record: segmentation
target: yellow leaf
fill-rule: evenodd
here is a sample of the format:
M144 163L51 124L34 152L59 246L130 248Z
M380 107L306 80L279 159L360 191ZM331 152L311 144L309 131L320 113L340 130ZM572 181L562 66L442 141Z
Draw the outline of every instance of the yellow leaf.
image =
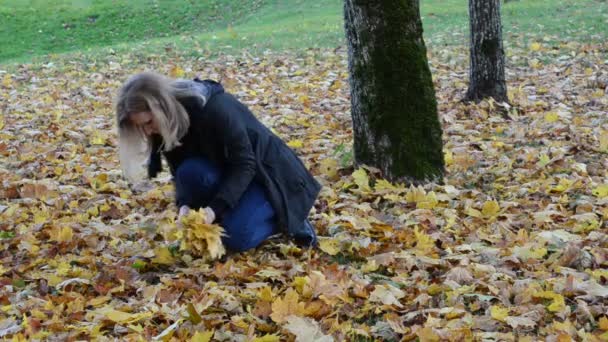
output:
M483 216L482 212L481 212L478 210L471 207L468 207L465 211L465 213L469 216L473 217L480 218Z
M355 183L359 188L359 190L368 192L372 190L371 189L369 183L369 178L366 172L363 168L360 168L351 175L354 179Z
M72 240L73 236L73 230L69 227L64 227L62 228L57 228L50 232L50 239L51 241L55 241L61 243L65 242L69 242Z
M192 303L188 303L187 307L188 317L190 321L194 324L197 324L201 322L202 320L202 318Z
M101 306L99 305L103 304L112 299L112 297L110 296L103 296L99 297L95 297L89 300L88 305L90 305L94 307Z
M497 216L500 211L500 207L497 201L493 200L491 201L487 201L483 204L481 213L482 212L483 216L488 217L493 217Z
M272 289L268 286L263 287L258 293L258 298L264 301L271 302L272 302L273 298ZM298 278L303 278L301 277L295 277Z
M160 334L153 337L152 340L157 341L161 340L164 342L168 342L172 340L172 337L175 332L183 321L183 319L178 319L177 321L170 325L161 332Z
M376 181L375 186L375 191L396 191L399 189L396 187L388 181L384 179L380 179Z
M104 311L106 318L117 323L123 324L127 323L131 323L147 318L154 316L151 312L135 313L137 314L128 313L112 309L108 309Z
M530 67L536 69L541 67L541 64L539 60L535 58L534 58L530 60L529 59L528 63Z
M491 317L496 320L503 322L505 322L509 314L509 309L500 306L494 305L490 308Z
M0 116L0 130L4 128L4 121L3 116Z
M416 334L421 342L439 342L441 339L439 335L435 333L432 327L425 327L416 331Z
M12 85L12 80L10 75L8 74L7 74L3 77L2 84L3 86L7 88L11 87Z
M513 255L517 257L523 261L527 261L529 259L540 259L544 257L548 252L546 248L534 248L530 245L521 247L517 246L513 248Z
M368 262L364 265L361 267L361 271L365 273L374 272L379 269L379 264L378 266L375 260L368 260Z
M91 180L90 179L90 184L93 189L98 192L101 192L110 190L111 188L110 184L108 184L109 178L108 179L108 174L104 173L101 173L97 175Z
M382 285L376 285L374 291L370 294L369 301L381 303L385 305L394 305L400 308L403 308L403 304L401 304L399 300L405 296L405 292L393 286L386 284Z
M600 228L601 224L596 218L589 218L582 221L578 222L574 228L573 227L573 232L578 233L586 233Z
M292 148L301 148L303 147L303 143L302 140L301 140L295 139L297 140L292 140L287 143L288 146Z
M160 264L169 265L174 263L174 258L171 253L167 247L159 247L154 250L155 257L152 260L153 263Z
M416 208L419 209L432 209L436 207L438 203L438 201L436 195L432 190L431 192L430 192L426 195L422 201L417 202L417 204Z
M599 328L602 330L608 331L608 317L604 316L599 319Z
M272 303L271 307L272 309L272 313L270 316L273 321L277 323L282 323L286 321L289 316L294 315L304 315L306 311L305 310L305 304L301 302L298 302L299 296L295 290L289 287L284 297L276 299L276 301Z
M184 227L184 239L181 245L181 249L190 251L193 255L200 256L208 256L215 260L225 254L225 249L221 239L224 234L224 229L218 225L204 223L206 222L204 208L197 210L190 210L187 214L180 219Z
M407 192L405 197L408 202L412 202L417 203L422 202L426 200L426 191L420 186L415 188L414 187L410 187Z
M142 333L144 330L144 329L140 324L134 325L130 324L132 325L128 325L127 327L138 333Z
M603 184L597 187L592 190L592 194L597 197L601 199L608 197L608 183L604 184Z
M277 342L281 341L281 337L275 334L267 334L261 337L257 337L252 340L252 342Z
M608 279L608 270L601 269L595 270L593 270L587 269L586 272L587 273L591 275L595 280L600 281L602 277Z
M105 145L106 141L106 138L101 135L98 131L94 131L90 139L89 138L89 143L92 145Z
M550 312L562 312L565 308L565 300L563 296L552 291L540 291L533 294L533 297L537 298L550 299L553 301L547 308Z
M540 50L542 46L541 45L541 44L537 42L533 42L535 43L530 44L530 49L531 51L535 51L535 52Z
M561 193L566 191L569 189L573 182L571 180L564 178L562 178L556 186L555 186L550 189L550 192L554 192Z
M302 294L304 287L308 282L308 278L306 277L295 277L295 278L292 284L294 288L298 291L298 293ZM270 299L265 300L271 302L272 300L272 292L270 292ZM264 288L271 289L267 287L266 287Z
M419 230L420 229L416 226L414 231L416 242L416 244L415 249L420 252L422 253L420 254L426 255L430 254L434 249L435 243L433 239L430 236L423 232Z
M192 336L191 342L209 342L213 336L214 335L214 331L206 331L204 332L196 332L193 337Z
M446 166L451 166L454 162L454 158L453 154L450 150L446 150L444 153L444 158Z
M604 130L600 133L599 142L599 147L600 151L604 152L608 152L608 130Z
M170 71L169 73L171 77L176 78L182 78L185 74L185 72L181 67L177 66L173 66Z
M319 248L326 253L332 256L337 254L341 251L339 241L335 239L331 238L329 238L319 237Z
M552 123L558 121L559 117L557 113L555 112L548 112L550 113L546 113L544 118L546 123Z
M590 76L593 75L593 69L591 68L586 68L585 70L585 74L586 76Z
M328 158L323 160L320 164L320 172L328 177L328 178L333 179L337 178L338 174L338 163L335 159L331 158Z
M544 154L540 154L542 155L539 158L538 165L541 167L543 167L547 165L551 160L548 155Z

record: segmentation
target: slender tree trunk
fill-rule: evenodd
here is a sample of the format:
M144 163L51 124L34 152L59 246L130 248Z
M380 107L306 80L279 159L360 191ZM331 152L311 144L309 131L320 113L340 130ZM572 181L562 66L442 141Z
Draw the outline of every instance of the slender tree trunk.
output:
M444 162L442 148L442 130L438 119L436 98L426 54L418 0L345 0L344 6L346 35L348 47L355 158L358 164L365 164L379 168L386 179L418 183L424 181L442 180L444 172Z
M505 60L502 37L502 29L500 11L500 0L469 0L470 32L470 83L465 100L477 102L485 98L491 97L500 102L508 102L507 89L505 78Z

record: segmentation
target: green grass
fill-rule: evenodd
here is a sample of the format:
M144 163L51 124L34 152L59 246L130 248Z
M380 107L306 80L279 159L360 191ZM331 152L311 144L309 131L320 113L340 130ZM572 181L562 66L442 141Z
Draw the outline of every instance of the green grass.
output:
M0 62L26 61L51 53L78 51L91 54L107 52L109 47L117 51L137 49L142 53L159 51L168 46L181 52L193 55L247 49L254 51L343 46L342 0L141 0L0 0ZM570 40L602 42L608 38L608 2L600 0L519 0L503 5L503 19L506 45L533 39L542 39L547 42L557 42ZM427 43L431 47L466 43L468 28L467 0L421 0L421 9Z

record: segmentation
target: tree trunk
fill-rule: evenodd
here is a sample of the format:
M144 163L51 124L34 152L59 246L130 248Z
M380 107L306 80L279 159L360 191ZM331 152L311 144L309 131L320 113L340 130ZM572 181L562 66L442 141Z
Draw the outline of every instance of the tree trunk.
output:
M344 9L349 62L352 112L354 132L354 151L356 162L376 167L382 171L384 177L390 180L417 183L425 181L441 181L444 173L444 162L442 148L442 130L438 119L436 98L426 54L418 0L345 0Z
M505 78L505 60L502 37L502 29L500 11L500 0L469 0L470 32L470 83L465 100L477 102L485 98L491 97L500 102L508 102L507 89Z

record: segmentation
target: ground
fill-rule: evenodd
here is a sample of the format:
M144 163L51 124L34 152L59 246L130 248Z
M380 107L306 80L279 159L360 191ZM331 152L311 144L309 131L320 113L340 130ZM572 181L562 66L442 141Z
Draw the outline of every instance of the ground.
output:
M507 42L510 106L506 118L500 104L485 101L478 105L461 103L467 83L467 51L464 45L436 46L428 42L430 62L438 98L447 167L445 183L415 188L383 181L374 169L353 165L346 57L342 47L259 54L234 52L209 59L194 58L174 48L153 53L134 48L105 55L77 53L0 66L0 284L0 336L17 340L47 339L170 340L290 340L451 340L608 340L608 237L606 233L608 214L608 46L604 40L553 39L529 33ZM112 101L120 84L132 73L146 69L181 77L203 76L219 80L294 148L324 187L311 216L321 240L320 249L300 249L279 236L255 250L214 261L196 257L176 246L172 189L167 173L153 182L129 186L122 177L117 160L115 122Z

